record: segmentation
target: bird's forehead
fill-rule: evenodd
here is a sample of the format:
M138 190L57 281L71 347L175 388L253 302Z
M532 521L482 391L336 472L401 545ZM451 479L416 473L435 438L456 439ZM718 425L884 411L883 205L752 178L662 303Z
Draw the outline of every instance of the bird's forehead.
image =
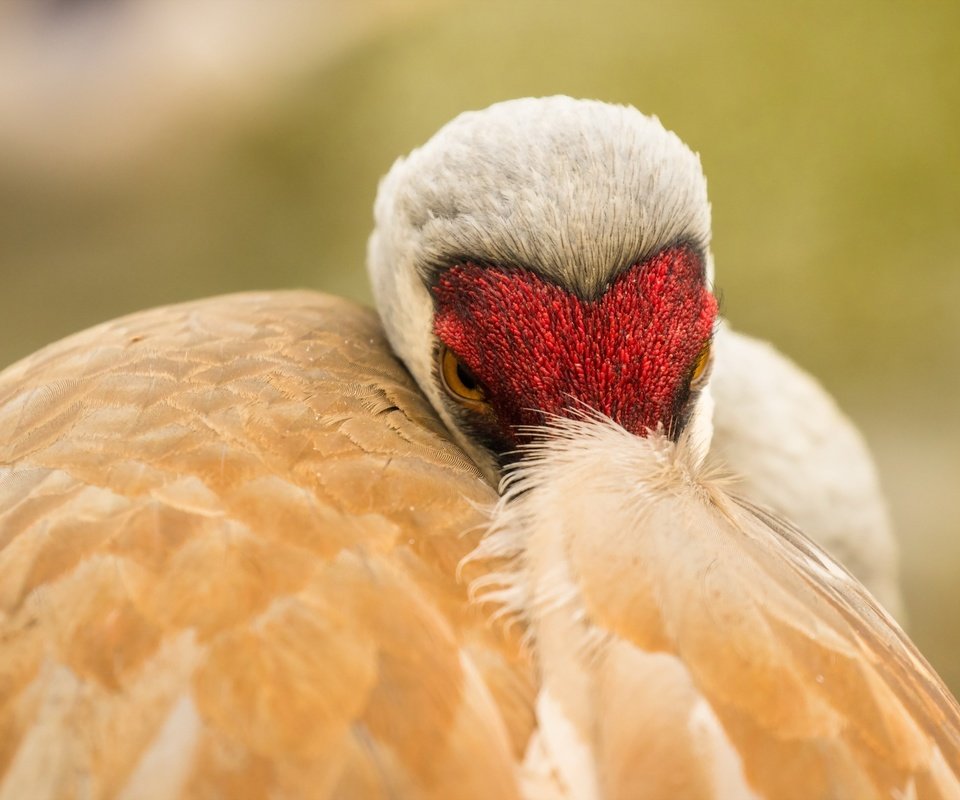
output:
M675 135L634 109L563 98L509 102L459 117L396 168L398 221L408 229L404 241L414 246L413 266L429 286L449 264L470 260L525 267L585 297L594 297L619 271L681 240L703 253L708 253L710 223L705 184L698 159Z

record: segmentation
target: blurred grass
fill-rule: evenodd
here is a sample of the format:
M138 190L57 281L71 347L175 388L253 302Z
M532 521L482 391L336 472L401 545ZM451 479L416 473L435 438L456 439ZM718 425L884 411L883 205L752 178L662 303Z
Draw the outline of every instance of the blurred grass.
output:
M951 498L960 478L960 425L954 412L960 354L956 307L960 291L960 81L960 5L953 3L868 2L783 4L684 2L492 2L446 2L377 23L331 58L305 53L299 69L286 71L238 112L212 92L201 113L183 112L150 147L122 159L40 169L42 161L0 151L0 363L9 362L66 333L129 310L215 293L262 287L311 286L367 300L364 253L377 179L395 158L420 143L457 112L514 96L562 93L626 102L657 115L701 154L710 183L719 284L727 315L743 330L771 339L822 379L863 426L877 453L903 543L911 632L953 688L960 689L960 512Z

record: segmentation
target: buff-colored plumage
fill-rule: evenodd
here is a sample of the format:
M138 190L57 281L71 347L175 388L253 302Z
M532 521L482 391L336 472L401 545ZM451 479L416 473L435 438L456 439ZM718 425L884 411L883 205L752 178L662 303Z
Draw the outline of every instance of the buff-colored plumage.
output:
M536 646L541 685L536 737L543 756L524 762L529 773L572 790L557 796L583 799L809 800L813 798L954 798L960 796L960 707L895 623L844 569L787 524L730 493L729 480L703 463L686 435L674 442L661 435L638 438L606 420L588 417L554 423L551 437L532 448L525 463L513 471L490 532L470 560L496 555L507 566L474 582L478 598L502 604L506 614L519 616ZM589 503L573 504L566 497L589 497Z
M837 562L761 505L789 515L848 561L885 603L898 603L894 549L874 471L859 437L818 385L773 351L721 326L714 384L696 397L687 425L674 441L654 431L639 437L577 406L568 420L547 420L534 447L508 470L498 498L496 454L483 448L438 375L429 280L470 248L483 264L507 258L594 297L621 267L684 236L709 255L709 211L698 163L677 138L634 110L556 98L507 104L463 117L393 170L381 188L369 261L381 315L308 291L221 297L132 315L53 344L0 374L0 800L248 798L615 800L891 800L960 798L960 707L892 619Z
M164 798L189 797L514 797L512 766L532 728L533 674L514 641L501 638L467 602L455 568L476 543L481 516L471 505L489 503L495 494L444 433L404 370L387 352L375 316L348 303L305 292L235 296L134 315L69 338L6 371L0 383L0 798L7 800L83 797Z

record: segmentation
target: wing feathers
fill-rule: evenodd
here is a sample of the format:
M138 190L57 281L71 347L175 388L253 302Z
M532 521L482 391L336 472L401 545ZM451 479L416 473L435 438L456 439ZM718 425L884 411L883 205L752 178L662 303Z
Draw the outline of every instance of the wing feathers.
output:
M0 382L0 797L65 797L82 788L89 797L515 797L514 755L531 731L534 682L518 641L489 628L454 577L457 563L475 545L480 506L496 496L458 450L441 436L442 428L383 342L374 315L347 303L304 292L236 296L146 312L74 336L8 369Z
M844 570L797 532L765 512L736 502L697 460L683 438L676 444L654 433L642 440L601 419L556 420L514 472L491 531L478 553L513 554L512 571L503 572L492 596L511 597L530 627L545 684L565 700L570 720L589 736L608 796L735 797L753 792L767 798L887 798L919 789L935 799L960 789L960 708L896 625ZM657 749L651 730L668 740L655 771L641 778L631 765ZM693 718L716 722L695 729L716 734L699 741L676 722ZM702 752L712 747L720 769L703 773Z

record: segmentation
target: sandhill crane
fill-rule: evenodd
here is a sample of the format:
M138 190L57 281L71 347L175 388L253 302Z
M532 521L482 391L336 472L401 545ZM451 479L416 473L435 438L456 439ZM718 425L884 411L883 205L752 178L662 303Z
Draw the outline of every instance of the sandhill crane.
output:
M705 187L698 161L674 135L633 109L564 98L514 101L460 117L390 171L380 188L368 260L381 318L350 303L306 291L237 295L133 314L56 343L6 370L0 383L0 798L118 797L671 798L932 798L960 796L960 714L956 702L889 616L844 568L764 506L785 512L839 551L887 602L897 601L892 545L872 467L857 435L819 388L773 350L717 326ZM717 465L719 453L742 478L740 499Z

